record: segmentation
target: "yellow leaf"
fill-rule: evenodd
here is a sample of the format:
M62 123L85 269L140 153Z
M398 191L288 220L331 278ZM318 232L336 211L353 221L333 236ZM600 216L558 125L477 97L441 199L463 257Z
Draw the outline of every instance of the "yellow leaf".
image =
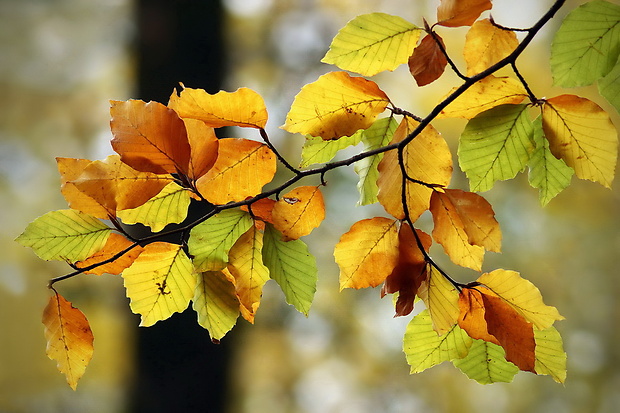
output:
M188 174L189 178L195 181L209 170L215 162L218 154L219 141L213 128L208 126L203 122L199 120L187 118L183 120L185 124L191 149Z
M377 286L391 273L398 261L398 242L397 221L382 217L376 217L371 219L367 219L356 222L347 233L343 234L334 250L334 257L340 269L340 289L349 288L357 289Z
M427 278L422 282L418 291L418 295L424 302L431 316L433 324L433 328L438 335L442 335L452 330L453 326L457 323L460 312L458 303L459 299L459 295L456 289L445 276L440 273L433 265L427 265Z
M441 111L437 118L461 118L470 119L484 111L503 104L517 104L521 102L528 96L527 92L521 83L514 79L506 77L495 77L491 75L477 82L468 89L454 101ZM448 95L453 93L457 88L453 88ZM442 101L448 96L444 96Z
M179 245L162 242L156 242L146 245L143 251L128 269L122 273L127 296L131 300L130 305L133 312L141 315L141 326L150 326L161 320L169 318L173 313L185 311L194 294L196 279L191 261Z
M248 321L253 323L256 312L260 304L263 286L269 279L269 270L263 263L262 257L263 237L263 233L257 230L253 225L249 230L240 237L231 249L229 253L229 263L227 267L234 279L235 291L240 303L240 308L242 316Z
M537 374L550 375L557 383L564 383L566 379L566 368L567 356L564 351L562 339L559 333L553 326L544 330L535 330L534 335L536 343L536 354L535 369Z
M268 116L264 101L258 93L248 88L240 88L233 92L221 91L212 95L201 89L184 88L179 95L174 91L170 98L168 106L174 110L182 118L189 118L203 121L206 125L217 128L228 126L234 126L258 128L265 128Z
M272 221L276 229L282 233L286 240L292 240L308 234L315 228L318 227L325 217L325 208L322 194L318 186L303 186L294 189L283 196L274 204L272 211Z
M477 281L485 286L490 290L509 304L520 314L538 330L544 330L552 326L555 320L560 320L565 319L559 313L555 307L545 305L539 290L530 282L520 277L519 273L507 270L498 269L488 273L482 274Z
M478 18L483 11L491 9L492 5L490 0L442 0L437 10L437 20L439 25L450 27L454 27L470 25Z
M85 315L78 309L73 307L71 303L64 299L60 294L56 293L49 301L44 310L42 321L45 327L44 333L47 341L46 353L50 359L56 360L58 370L65 375L67 382L74 391L77 387L77 383L82 376L93 355L93 335Z
M198 274L198 280L192 302L192 306L198 316L198 323L203 327L208 330L212 340L220 340L235 324L239 314L239 302L235 293L235 288L233 284L222 271L210 271Z
M590 100L573 95L562 95L547 100L543 107L543 128L550 145L550 150L556 157L565 161L567 165L573 168L577 177L598 182L609 189L614 178L617 159L618 145L618 138L617 131L606 112L599 106Z
M91 160L84 159L64 158L56 158L58 169L61 176L61 192L68 204L71 208L101 219L108 219L110 214L114 215L114 211L109 209L98 201L87 194L79 190L75 185L73 181L79 177L87 166L91 164Z
M452 173L452 158L450 150L446 142L430 124L414 139L404 148L402 162L405 167L408 177L429 184L444 186L449 184ZM402 192L403 178L397 150L386 152L378 166L379 176L377 183L379 188L378 197L379 201L388 213L399 219L405 218L402 202ZM432 189L419 183L407 179L406 184L406 196L409 215L412 221L416 221L421 214L429 208ZM405 117L398 127L391 143L399 142L406 138L420 124L416 121Z
M366 129L371 126L378 115L384 111L389 102L387 95L373 82L360 77L352 77L345 72L331 72L322 76L315 82L305 85L297 95L286 118L286 123L281 127L289 132L321 137L325 140L337 139L343 136L349 136L361 129Z
M510 54L519 45L515 32L501 29L491 23L490 19L484 19L474 23L467 34L463 53L467 67L467 76L473 76L485 70Z
M115 233L111 233L104 247L99 251L82 261L76 262L75 265L78 268L84 268L94 264L102 262L113 257L117 254L133 245L133 242L129 240L122 235ZM140 246L135 246L130 250L119 258L109 263L98 266L90 270L85 271L86 274L92 274L101 275L105 273L112 274L119 274L125 269L131 265L137 257L144 249Z
M199 178L196 185L199 192L210 202L217 205L221 205L231 202L237 202L256 195L261 192L263 186L270 182L274 177L277 165L275 155L267 146L256 141L244 139L228 139L220 139L218 155L214 165L206 174Z

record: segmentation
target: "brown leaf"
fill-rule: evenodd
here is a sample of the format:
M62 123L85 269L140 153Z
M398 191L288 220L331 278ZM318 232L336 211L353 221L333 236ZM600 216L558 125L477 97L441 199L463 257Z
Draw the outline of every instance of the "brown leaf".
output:
M272 218L275 228L283 234L285 240L292 240L309 234L314 228L318 227L325 217L325 207L322 194L318 186L303 186L294 189L283 196L275 204L272 211Z
M438 39L445 51L445 44L439 35L435 34L436 40L432 35L428 34L422 40L418 46L414 50L408 61L409 70L419 86L423 86L431 83L440 77L443 73L448 60L437 42Z
M469 336L475 339L481 339L495 344L500 345L499 341L493 335L489 334L487 323L485 319L485 307L481 292L476 288L463 288L459 295L459 305L460 313L458 321L459 326L466 331Z
M454 27L470 25L478 18L483 11L491 9L492 5L490 0L442 0L437 10L437 20L439 25L450 27Z

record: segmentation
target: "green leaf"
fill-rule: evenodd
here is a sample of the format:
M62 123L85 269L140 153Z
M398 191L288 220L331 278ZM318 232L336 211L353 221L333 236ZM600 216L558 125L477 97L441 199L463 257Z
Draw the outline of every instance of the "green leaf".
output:
M57 260L73 262L84 260L96 252L102 249L111 233L111 229L98 219L90 215L71 209L49 212L30 223L25 230L16 240L21 245L32 248L37 256L44 260Z
M288 303L292 305L300 312L307 316L316 291L317 273L316 260L308 251L306 244L301 240L282 241L282 234L274 228L270 223L265 226L264 243L262 252L264 265L269 269L270 275L280 286Z
M190 195L188 191L172 181L171 183L166 186L156 195L145 203L136 208L117 211L117 216L126 224L133 224L140 223L149 226L153 232L159 232L167 225L173 223L181 223L187 216L188 209L190 202Z
M598 89L600 94L611 104L615 107L616 111L620 112L620 63L617 63L611 71L603 78L598 80Z
M561 26L555 35L551 50L551 67L555 86L572 87L589 85L598 79L608 74L615 65L620 53L620 6L601 0L594 0L575 9L565 18Z
M433 328L431 318L428 310L424 310L419 314L415 316L407 326L403 341L403 350L406 356L407 362L411 366L410 373L418 373L443 362L465 357L468 353L472 340L462 328L455 324L447 333L440 336Z
M192 307L196 312L198 316L198 324L208 330L212 340L219 340L226 335L227 332L231 330L236 323L239 313L239 302L235 293L235 288L232 282L220 271L210 271L199 274L197 283L194 294Z
M534 122L534 132L533 136L535 144L535 149L531 156L529 163L529 181L531 186L535 188L539 188L539 199L542 206L544 206L553 198L568 186L574 173L573 169L566 165L564 161L555 157L551 152L549 147L549 143L543 134L542 121L539 116Z
M306 136L306 140L302 149L302 159L300 167L304 168L312 164L327 163L333 159L337 152L350 146L357 145L362 139L362 132L361 130L350 136L346 136L336 140L324 140L320 137L313 137L310 135Z
M464 358L453 361L453 364L471 379L475 380L481 384L489 384L497 382L511 382L516 374L519 372L519 368L510 362L506 361L504 349L500 346L486 341L475 339L469 350L469 354Z
M471 191L485 191L491 189L495 181L515 178L516 174L524 169L534 147L532 140L533 127L527 112L528 105L519 105L508 104L495 107L479 114L468 122L460 138L458 152L460 166L470 180Z
M378 202L377 196L378 192L377 180L379 176L378 169L378 164L383 158L383 152L363 159L354 164L355 171L360 177L357 187L360 193L360 198L357 205L366 205ZM399 122L392 117L377 120L371 127L362 132L362 141L365 146L365 151L376 149L388 145L391 141Z
M372 13L357 16L343 27L334 38L327 53L322 60L323 63L333 64L342 69L368 76L372 76L382 71L388 70L392 71L401 64L406 63L414 48L420 36L420 29L411 23L399 17L382 13Z
M536 344L535 357L535 369L537 374L549 375L557 382L564 383L566 376L566 366L567 356L563 349L563 345L561 335L553 326L544 330L534 330L534 336Z
M252 225L252 220L249 214L240 210L234 209L229 209L219 213L193 228L190 233L190 237L188 241L189 252L194 257L193 261L197 271L216 271L225 268L228 261L228 252L240 236L246 232Z

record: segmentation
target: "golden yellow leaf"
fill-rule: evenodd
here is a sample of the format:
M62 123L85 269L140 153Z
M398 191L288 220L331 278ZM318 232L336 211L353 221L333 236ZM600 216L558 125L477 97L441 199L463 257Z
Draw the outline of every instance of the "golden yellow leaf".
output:
M618 147L618 133L606 112L599 106L590 100L573 95L562 95L547 100L543 107L543 128L550 145L550 149L554 156L565 161L567 165L573 168L577 177L597 182L606 187L610 188L615 175Z
M84 268L94 264L99 263L111 258L117 254L133 245L133 242L122 235L115 233L111 233L103 249L95 253L85 260L74 263L77 268ZM130 266L137 257L144 249L140 246L135 246L130 250L119 258L112 262L98 266L90 270L85 271L86 274L92 274L101 275L105 273L114 274L119 274L125 269Z
M222 271L209 271L198 274L198 281L192 301L192 306L198 316L198 323L203 327L208 330L212 341L218 342L235 325L240 311L238 298L235 293L235 289L234 285Z
M382 217L376 217L371 219L367 219L356 222L347 233L343 234L334 250L334 257L340 269L340 289L349 288L357 289L377 286L391 273L398 261L398 242L397 221Z
M228 138L219 140L219 147L218 156L212 168L204 175L199 178L196 184L198 191L211 203L221 205L231 202L237 202L256 195L261 192L263 186L270 182L274 177L277 165L275 155L266 145L253 140Z
M98 201L87 194L78 189L73 182L81 175L84 170L92 161L87 159L61 158L56 158L58 169L61 176L61 192L68 204L71 208L85 213L101 219L108 219L110 215L114 215L114 210L109 209Z
M483 11L491 9L492 5L490 0L442 0L437 10L437 20L439 25L450 27L454 27L470 25L478 18Z
M139 171L157 173L187 173L190 154L190 148L184 123L174 111L157 102L150 102L146 103L140 100L129 100L127 101L111 101L110 113L112 117L110 125L114 137L111 142L114 150L120 155L123 162Z
M506 77L495 77L491 75L477 82L468 89L454 101L441 111L437 118L461 118L470 119L484 111L503 104L517 104L523 101L528 95L523 85L518 81L514 79ZM457 88L453 88L448 95L453 93ZM448 96L444 96L442 101Z
M463 52L467 66L467 75L472 76L480 73L507 56L519 45L515 32L498 28L497 26L493 25L489 19L484 19L478 21L473 24L467 34Z
M189 162L188 174L189 178L195 181L209 170L215 162L218 154L219 141L213 128L206 125L203 121L187 118L183 120L187 131L189 143L191 148L191 152Z
M265 128L268 116L263 98L256 92L248 88L240 88L233 92L221 91L215 94L209 94L205 90L188 88L183 87L181 93L177 95L176 89L171 96L168 105L182 118L188 118L200 120L209 126L217 128L228 126L234 126L258 128Z
M343 136L349 136L361 129L366 129L371 126L378 115L384 111L390 101L386 94L372 81L359 77L353 77L345 72L331 72L321 76L316 82L305 85L297 95L286 118L285 124L281 127L291 133L299 133L316 137L320 136L323 140L337 139Z
M423 86L433 82L443 74L447 63L447 59L437 41L432 35L428 34L422 40L418 46L414 49L413 53L408 60L408 64L410 72L419 86ZM445 46L442 39L439 35L435 34L435 36L441 43L445 51Z
M452 330L455 324L457 324L460 312L458 303L459 296L458 292L451 282L432 265L427 265L427 277L421 284L418 290L418 295L424 302L431 316L433 324L433 328L438 335L442 335Z
M276 229L280 231L286 240L297 239L302 236L307 235L315 228L318 227L325 217L325 207L322 194L318 186L303 186L294 189L283 196L274 204L272 212L272 221Z
M409 178L429 184L444 186L449 184L452 173L452 158L450 150L446 142L430 124L414 139L404 148L402 161ZM398 152L394 150L386 153L378 166L379 176L377 183L379 188L378 197L379 201L388 213L399 219L405 218L402 202L402 193L403 177L398 157ZM422 184L407 179L406 184L406 196L409 215L412 221L417 220L420 215L429 208L432 189ZM405 117L395 132L392 143L400 142L416 129L419 122Z
M44 310L42 320L45 327L44 333L47 341L46 353L50 359L56 360L58 370L65 375L67 382L74 391L77 387L77 383L82 376L93 355L93 342L94 338L87 319L83 313L59 294L55 293L50 299Z

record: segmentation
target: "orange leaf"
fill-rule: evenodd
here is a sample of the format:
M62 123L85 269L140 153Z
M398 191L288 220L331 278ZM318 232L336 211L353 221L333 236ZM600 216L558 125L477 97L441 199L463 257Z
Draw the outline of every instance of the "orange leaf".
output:
M270 182L274 177L276 169L276 158L272 151L265 145L252 140L227 138L219 140L219 147L218 156L213 166L206 174L199 178L196 185L199 192L211 203L221 205L231 202L237 202L256 195L261 192L263 186Z
M263 198L251 204L251 212L252 216L258 218L264 222L268 222L273 224L272 211L275 205L276 201L272 199L268 198ZM242 206L241 209L246 211L250 209L246 206Z
M488 18L474 23L466 35L466 40L463 52L465 60L467 64L467 75L472 76L483 71L507 56L517 47L519 43L515 33L512 31L502 29L492 24Z
M478 18L483 11L491 9L492 5L490 0L442 0L437 10L437 16L438 24L448 27L454 27L470 25Z
M77 383L82 376L93 355L93 344L94 338L87 319L83 313L60 295L56 293L49 301L44 310L42 321L45 327L44 333L47 341L46 353L50 359L56 360L58 370L65 375L67 382L74 391L77 387Z
M325 217L325 207L322 194L318 186L303 186L294 189L282 197L275 204L272 211L272 217L274 226L283 234L285 240L292 240L308 234L315 228L318 227Z
M447 63L447 59L436 40L429 34L424 37L420 43L414 50L408 61L409 70L419 86L423 86L431 83L440 77L443 73ZM440 36L436 34L435 35L445 49L444 42Z
M134 244L123 236L116 233L111 233L103 249L93 255L85 260L75 263L76 268L84 268L96 263L104 261L111 258L118 253L119 253ZM109 263L101 265L91 270L83 272L89 274L101 275L105 273L112 274L119 274L125 269L130 266L143 250L142 246L136 246L119 258Z
M111 127L113 135L112 144L113 149L121 155L122 161L138 171L155 173L159 174L181 172L187 174L190 155L190 147L184 123L174 111L157 102L146 103L140 100L131 100L127 101L111 101Z
M487 323L485 319L485 307L481 292L476 288L463 288L459 296L459 305L460 313L458 323L460 327L466 331L469 336L475 339L479 339L499 345L499 341L493 335L489 334Z
M86 167L93 162L86 159L62 158L56 158L58 169L61 176L61 192L68 204L71 208L96 217L102 219L108 219L110 214L114 215L115 211L109 209L98 201L76 187L73 181L77 179L82 173Z
M221 91L215 94L209 94L205 90L188 88L184 87L179 95L174 91L170 98L168 106L178 113L180 117L196 119L203 121L209 126L217 128L228 126L234 126L258 128L265 128L268 116L264 101L258 93L248 88L240 88L234 92Z
M183 119L186 128L191 149L191 153L189 163L188 174L189 178L195 181L209 170L215 162L218 154L219 142L212 127L207 126L204 122L193 119Z

